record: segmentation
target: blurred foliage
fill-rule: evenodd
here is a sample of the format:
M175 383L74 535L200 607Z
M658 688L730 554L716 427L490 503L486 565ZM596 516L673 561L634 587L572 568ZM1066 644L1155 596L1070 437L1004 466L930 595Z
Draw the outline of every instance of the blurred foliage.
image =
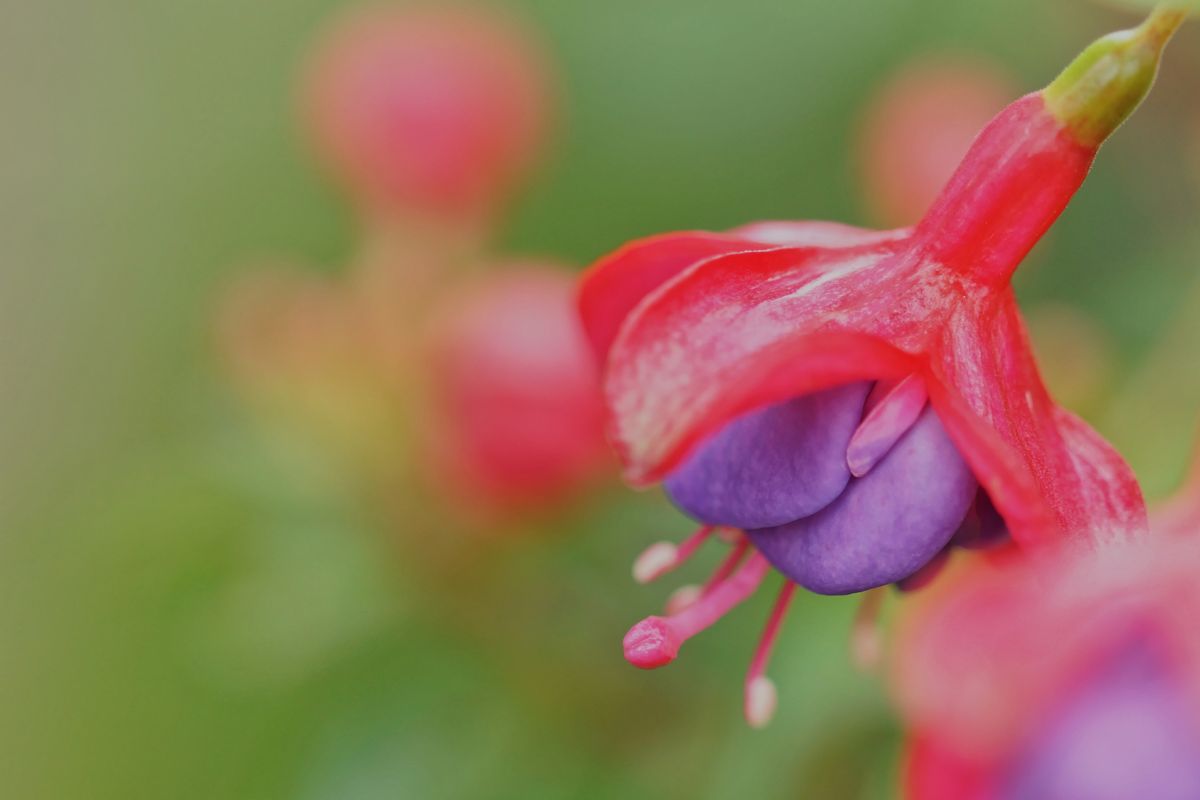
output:
M5 186L1 189L0 358L7 379L0 428L0 623L6 654L0 661L0 794L24 798L731 797L889 797L897 741L875 680L852 673L844 654L852 601L803 596L788 621L772 671L781 688L781 713L767 732L746 731L739 718L741 672L770 600L764 594L689 646L680 663L658 674L632 672L616 646L627 626L663 601L664 589L632 586L627 563L646 542L687 527L658 497L616 490L510 538L481 540L420 526L393 538L335 471L254 431L228 397L211 358L209 321L217 291L249 255L272 251L337 268L351 247L347 211L309 164L291 113L294 72L315 30L339 4L327 0L183 3L43 1L10 6L0 37L5 124L0 131ZM560 65L563 109L556 156L518 208L507 248L586 262L631 237L671 228L726 227L756 218L830 218L865 223L849 150L862 102L895 65L925 51L968 51L1001 61L1032 91L1095 35L1132 23L1130 15L1079 0L884 0L874 3L529 0L517 4L544 33ZM1097 320L1114 342L1118 393L1088 411L1160 495L1170 489L1187 458L1200 384L1188 370L1196 348L1197 172L1180 166L1197 146L1200 29L1183 30L1150 101L1102 153L1089 183L1018 279L1024 302L1067 304Z

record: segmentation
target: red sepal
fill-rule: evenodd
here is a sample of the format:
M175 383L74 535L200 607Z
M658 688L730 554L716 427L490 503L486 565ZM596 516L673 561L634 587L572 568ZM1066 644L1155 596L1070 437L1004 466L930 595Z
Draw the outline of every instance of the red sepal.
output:
M603 364L613 340L629 312L647 295L686 268L706 258L743 249L762 249L771 245L757 245L734 235L703 232L683 232L655 236L633 241L591 266L581 280L577 300L579 311L590 342L599 362Z
M838 247L877 243L902 238L908 230L878 231L833 222L817 221L768 221L748 224L724 234L696 231L657 235L633 241L597 262L589 268L581 280L578 297L579 310L597 358L603 363L620 326L633 308L655 289L689 267L707 258L741 251L762 250L780 246L805 246Z

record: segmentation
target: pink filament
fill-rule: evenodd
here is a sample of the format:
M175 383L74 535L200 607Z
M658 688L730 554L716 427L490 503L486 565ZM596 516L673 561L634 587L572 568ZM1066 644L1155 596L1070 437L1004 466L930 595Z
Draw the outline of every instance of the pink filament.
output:
M692 556L714 531L714 526L708 526L706 525L699 528L678 546L677 560L677 564L682 564Z
M677 546L669 542L658 542L645 549L634 562L633 573L635 580L640 583L648 583L677 568L688 560L708 538L714 531L714 526L702 526Z
M707 594L729 577L740 562L749 548L749 542L739 531L734 531L734 538L728 539L735 545L703 586L687 585L681 587L671 594L665 608L669 616L681 612Z
M796 584L787 580L779 594L755 652L745 679L744 704L744 712L748 723L754 727L762 727L770 721L775 709L775 686L764 675L781 625L795 592Z
M693 584L688 584L678 588L670 595L665 605L665 611L668 616L678 614L699 600L703 594L703 590L701 586Z
M710 626L753 593L766 575L770 565L762 555L754 553L735 573L678 614L667 617L651 616L633 626L623 640L624 654L627 661L640 668L649 669L660 667L674 660L682 643Z
M739 535L737 542L731 551L714 572L703 587L702 594L707 595L728 578L738 565L749 548L749 540L743 535Z
M854 433L847 448L847 464L854 477L863 477L881 460L916 421L926 404L927 394L923 379L917 375L910 375L891 388L869 411ZM868 402L870 408L874 393Z

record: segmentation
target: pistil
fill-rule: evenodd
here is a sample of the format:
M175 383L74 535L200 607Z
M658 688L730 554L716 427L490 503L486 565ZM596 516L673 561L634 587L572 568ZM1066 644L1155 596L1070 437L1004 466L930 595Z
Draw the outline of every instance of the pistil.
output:
M706 595L710 593L718 586L730 577L749 549L750 545L749 541L744 535L739 537L730 552L713 573L703 586L701 594Z
M640 668L651 669L663 666L674 660L681 645L688 639L709 627L735 606L747 599L757 588L770 568L765 558L754 552L735 573L680 613L667 617L651 616L634 625L622 640L626 661Z

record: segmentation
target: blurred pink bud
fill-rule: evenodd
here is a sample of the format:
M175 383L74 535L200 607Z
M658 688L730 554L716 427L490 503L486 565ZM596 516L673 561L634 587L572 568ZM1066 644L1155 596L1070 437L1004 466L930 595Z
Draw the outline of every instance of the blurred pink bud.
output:
M443 476L456 492L489 507L536 505L559 500L592 477L609 469L598 376L574 309L573 276L549 267L524 266L483 279L444 309L435 322L431 364L435 410L442 421L432 445Z
M958 57L921 58L901 68L869 101L860 125L857 149L858 166L869 209L876 221L887 226L903 226L917 221L931 205L967 151L977 134L1014 96L1013 81L997 67L977 60Z
M304 109L318 153L354 196L369 208L414 211L428 215L474 217L487 212L532 162L544 139L549 100L548 81L540 50L518 23L494 10L471 6L446 7L385 5L358 9L336 21L316 48L302 88Z

